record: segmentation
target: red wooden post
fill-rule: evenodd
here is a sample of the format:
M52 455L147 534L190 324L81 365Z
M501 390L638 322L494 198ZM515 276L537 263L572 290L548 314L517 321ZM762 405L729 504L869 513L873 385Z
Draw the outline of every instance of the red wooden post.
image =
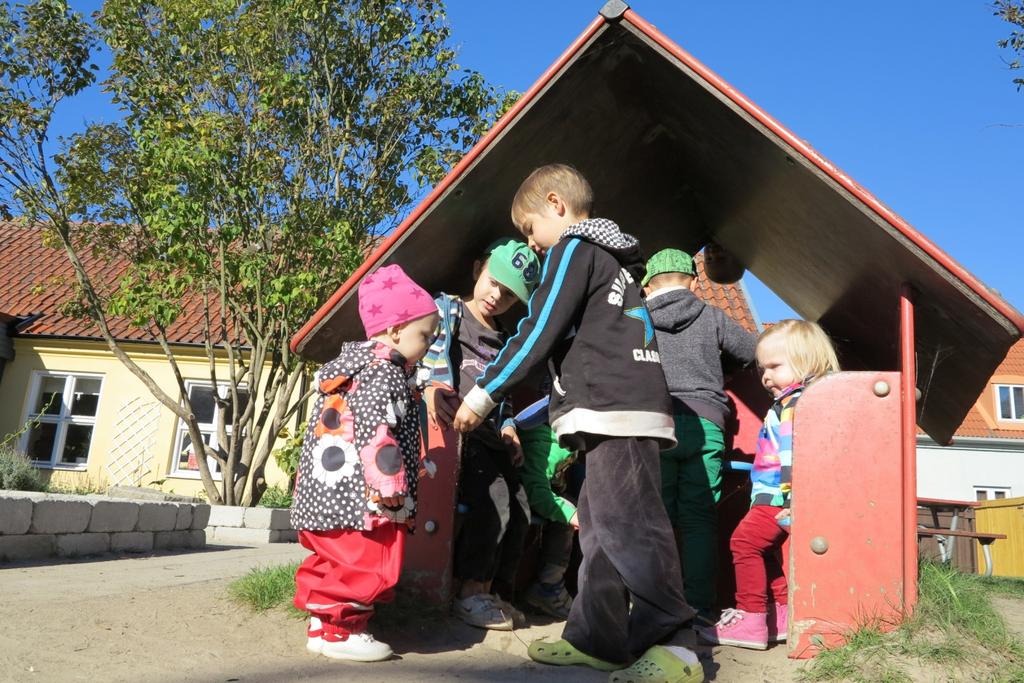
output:
M917 528L916 450L916 368L914 318L914 291L908 284L903 284L900 294L900 353L901 441L903 516L903 553L904 617L910 617L917 600L918 559Z

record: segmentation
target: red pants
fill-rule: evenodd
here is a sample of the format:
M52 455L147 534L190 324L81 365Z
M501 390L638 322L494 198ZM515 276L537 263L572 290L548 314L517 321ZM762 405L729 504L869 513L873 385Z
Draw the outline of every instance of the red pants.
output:
M388 523L369 531L349 530L315 531L299 530L299 542L313 553L302 562L296 573L295 607L323 620L323 631L328 634L345 635L362 632L373 613L374 602L391 602L400 575L405 538L404 527Z
M736 576L736 604L738 609L749 612L762 613L767 611L769 598L780 604L787 604L787 583L782 565L781 548L789 533L777 524L775 517L783 508L759 505L751 508L736 528L731 538L730 544Z

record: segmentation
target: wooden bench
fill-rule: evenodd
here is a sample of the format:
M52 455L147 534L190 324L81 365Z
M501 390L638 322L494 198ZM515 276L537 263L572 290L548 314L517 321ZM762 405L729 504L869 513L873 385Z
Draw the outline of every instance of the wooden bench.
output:
M918 498L917 504L919 508L923 508L929 511L933 523L930 528L939 529L946 528L940 523L939 512L951 512L951 519L948 528L954 531L958 529L961 515L969 510L977 507L978 503L973 501L964 501L944 499ZM955 554L955 537L942 537L937 539L941 562L951 561Z
M1005 534L982 533L951 529L938 529L923 527L919 527L917 531L918 536L934 537L939 542L941 548L946 537L958 537L973 538L977 540L982 548L986 564L984 576L991 576L993 571L993 564L990 550L990 546L994 541L1008 538Z

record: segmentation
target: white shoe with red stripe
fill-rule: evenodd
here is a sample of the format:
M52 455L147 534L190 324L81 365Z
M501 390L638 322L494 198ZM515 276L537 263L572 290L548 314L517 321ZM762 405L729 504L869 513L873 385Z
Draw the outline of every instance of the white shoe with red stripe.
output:
M317 654L321 653L323 645L323 637L322 623L320 619L316 617L311 617L309 627L307 630L307 637L306 648L310 653Z
M364 631L343 636L326 633L322 636L323 643L320 654L333 659L366 662L372 662L385 660L391 657L393 653L392 649L388 644L378 641L369 633Z

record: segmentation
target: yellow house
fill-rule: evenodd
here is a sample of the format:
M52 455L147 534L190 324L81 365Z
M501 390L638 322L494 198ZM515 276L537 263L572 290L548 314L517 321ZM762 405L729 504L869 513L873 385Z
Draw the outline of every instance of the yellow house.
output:
M74 275L63 251L44 247L41 229L0 222L0 436L22 431L14 444L56 483L72 486L104 488L109 485L147 486L190 496L203 490L187 430L179 418L155 399L143 383L115 357L90 321L66 316L59 307L69 296ZM198 306L186 306L186 312L167 332L207 442L216 442L214 390L225 394L226 386L213 387L202 341L202 325ZM145 332L123 320L111 320L111 330L128 354L169 396L180 394L169 363L158 343ZM100 263L86 256L85 265L94 279L116 280L120 269ZM271 458L265 470L269 485L287 486L287 478ZM218 377L227 377L227 364L217 367Z

